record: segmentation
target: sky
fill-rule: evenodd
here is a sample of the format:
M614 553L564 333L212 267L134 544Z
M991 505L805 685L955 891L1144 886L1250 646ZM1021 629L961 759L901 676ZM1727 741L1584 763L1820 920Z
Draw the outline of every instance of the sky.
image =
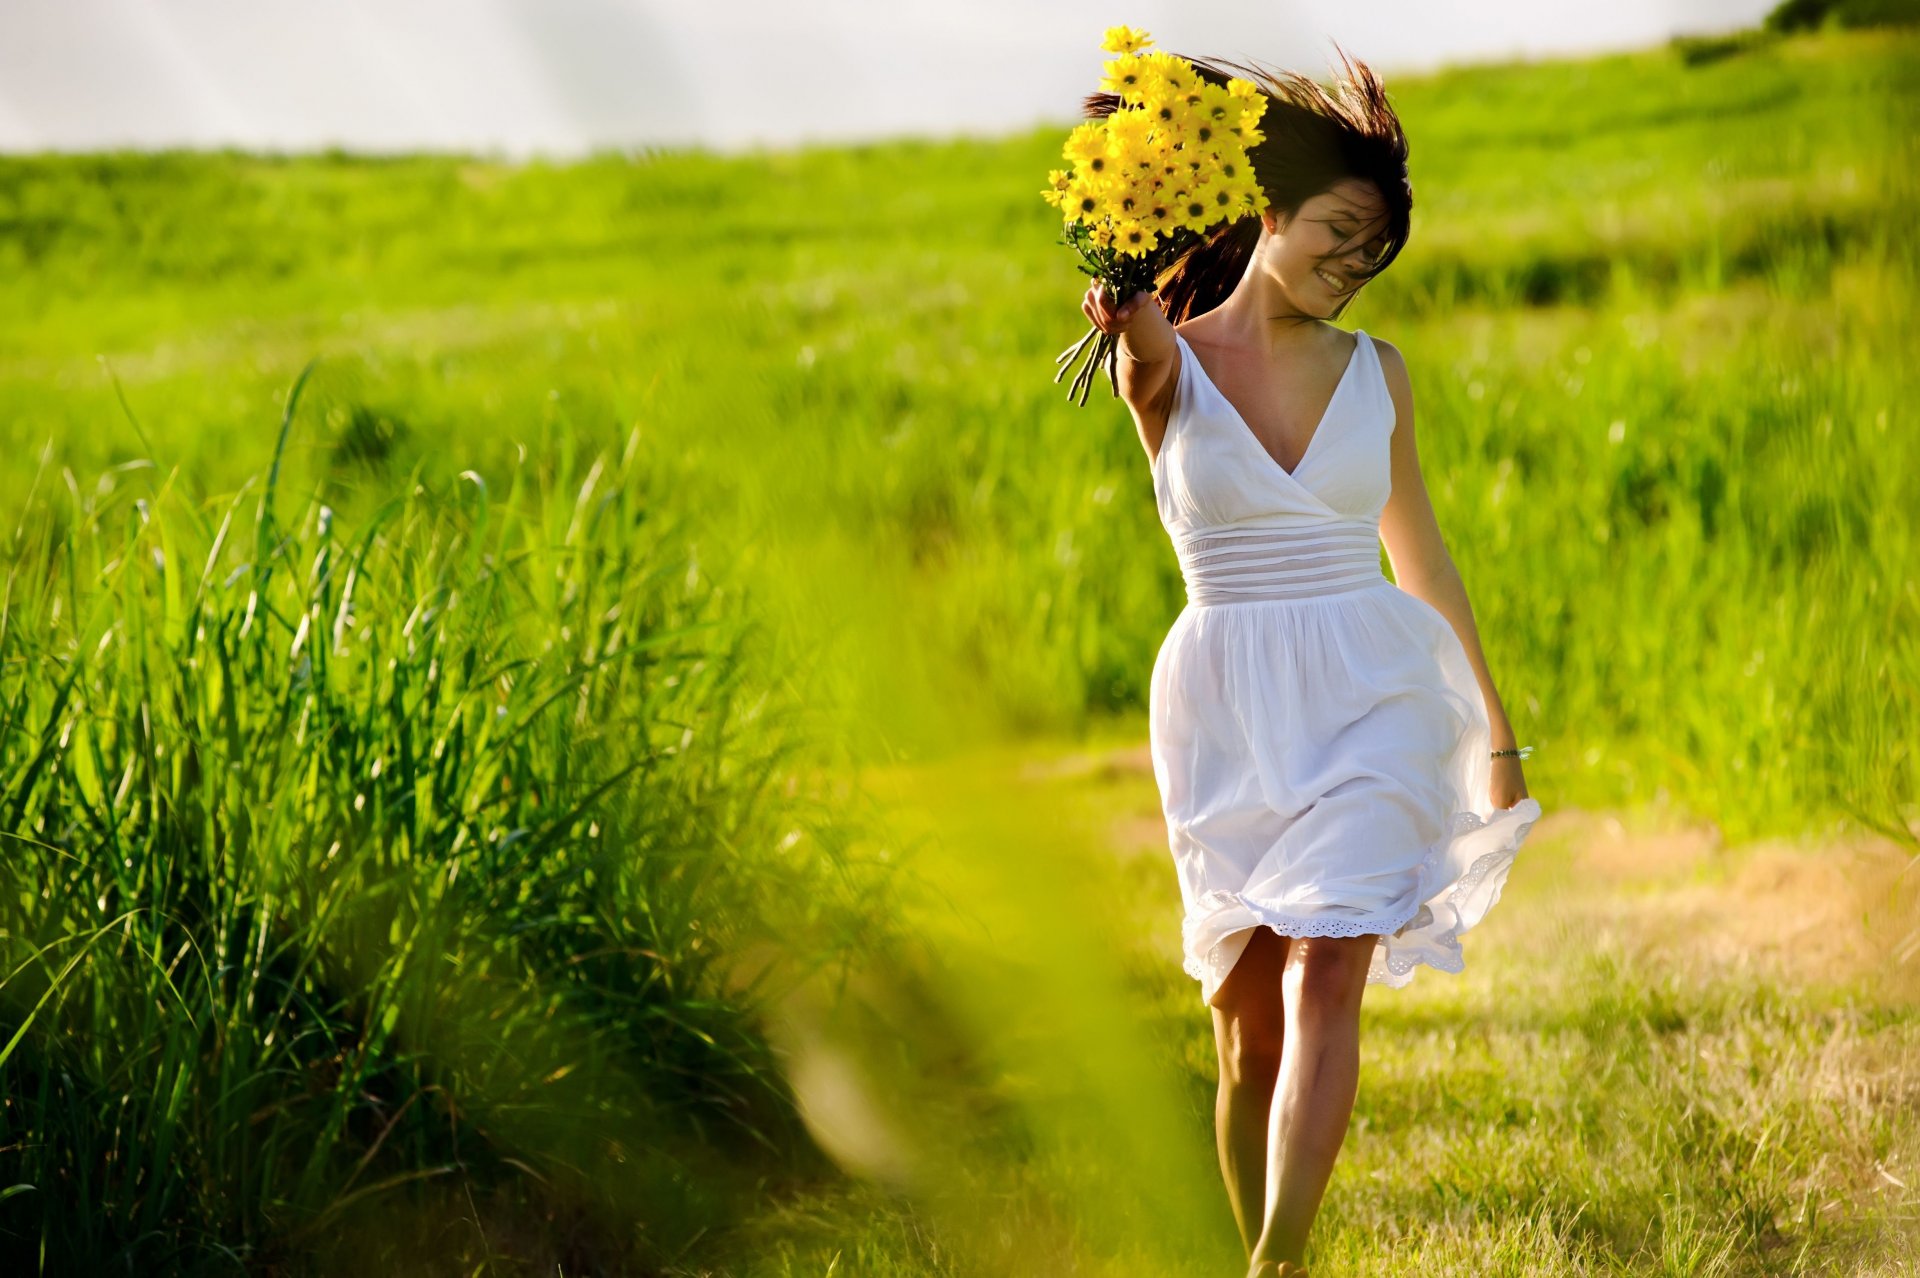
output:
M1329 77L1335 41L1379 70L1391 91L1393 74L1451 63L1617 50L1660 43L1672 35L1725 32L1754 24L1777 0L1617 0L1604 4L1533 0L1184 0L1142 4L1128 0L728 0L159 0L0 0L0 152L177 147L303 151L335 146L357 151L458 150L503 156L569 158L600 149L701 146L717 151L893 137L987 135L1076 120L1107 56L1098 48L1105 28L1123 24L1148 31L1161 51L1244 60Z

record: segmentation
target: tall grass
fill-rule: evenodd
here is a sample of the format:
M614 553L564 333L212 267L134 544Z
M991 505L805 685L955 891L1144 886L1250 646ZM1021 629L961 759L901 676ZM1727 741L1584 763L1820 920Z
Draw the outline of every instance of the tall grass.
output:
M510 1245L571 1270L661 1261L728 1218L767 1173L820 1171L758 1023L760 987L728 973L743 953L770 949L773 981L857 956L863 922L886 891L839 851L852 830L797 782L791 759L811 728L763 679L754 626L691 562L662 477L633 438L622 454L528 464L502 493L471 473L442 488L414 479L355 522L279 488L277 474L204 506L149 469L111 471L94 487L45 471L9 543L0 626L0 810L5 848L0 887L0 1249L13 1273L232 1271L332 1256L391 1272Z

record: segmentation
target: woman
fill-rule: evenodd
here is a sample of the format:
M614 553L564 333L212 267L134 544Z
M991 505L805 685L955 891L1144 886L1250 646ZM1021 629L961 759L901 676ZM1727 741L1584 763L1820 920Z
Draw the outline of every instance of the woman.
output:
M1305 1246L1357 1095L1360 1004L1367 983L1406 986L1418 964L1453 973L1464 969L1460 938L1497 900L1516 852L1542 809L1527 793L1513 731L1485 663L1468 598L1436 523L1419 468L1408 367L1392 343L1328 323L1396 256L1409 234L1408 144L1375 74L1341 52L1346 78L1331 95L1301 74L1266 75L1234 63L1189 59L1210 81L1244 74L1270 97L1251 161L1268 207L1213 234L1159 283L1117 306L1094 286L1082 307L1093 323L1119 336L1119 383L1148 455L1157 505L1186 579L1187 604L1163 642L1151 677L1151 752L1184 903L1183 959L1212 1012L1221 1074L1216 1114L1221 1165L1255 1278L1304 1278ZM1088 113L1110 111L1118 99L1095 94ZM1390 582L1379 568L1383 540L1394 572Z

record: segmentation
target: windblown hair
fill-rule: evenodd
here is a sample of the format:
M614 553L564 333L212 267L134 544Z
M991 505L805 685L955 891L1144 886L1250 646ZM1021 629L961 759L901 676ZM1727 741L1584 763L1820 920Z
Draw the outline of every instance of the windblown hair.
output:
M1375 71L1335 45L1345 73L1331 93L1306 75L1225 60L1185 56L1202 78L1222 87L1234 75L1254 82L1269 99L1259 125L1264 139L1247 153L1266 203L1293 218L1303 203L1348 177L1369 181L1379 189L1386 208L1385 248L1362 276L1369 281L1393 262L1409 237L1412 195L1407 166L1409 147L1398 118ZM1172 323L1220 306L1242 278L1263 230L1260 215L1251 214L1220 226L1166 269L1156 287ZM1118 94L1096 92L1082 101L1087 118L1098 119L1110 114L1122 104ZM1359 291L1356 287L1342 302L1336 317ZM1347 251L1344 243L1331 258Z

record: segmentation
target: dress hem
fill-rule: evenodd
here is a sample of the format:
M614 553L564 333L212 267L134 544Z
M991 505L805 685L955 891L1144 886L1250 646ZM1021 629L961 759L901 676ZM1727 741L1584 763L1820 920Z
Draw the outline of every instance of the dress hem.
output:
M1411 908L1371 919L1333 918L1292 914L1273 909L1242 893L1213 889L1197 898L1205 909L1184 919L1183 971L1202 982L1208 1002L1231 970L1232 963L1217 971L1211 956L1229 936L1264 925L1285 937L1381 935L1373 952L1366 983L1404 989L1412 981L1414 969L1422 964L1454 975L1464 971L1464 953L1458 938L1482 919L1498 898L1498 893L1473 917L1465 919L1458 906L1497 869L1503 881L1540 812L1539 802L1530 796L1484 820L1472 811L1455 814L1453 832L1430 848L1418 867L1418 884ZM1456 922L1420 945L1410 945L1416 938L1407 933L1437 921L1428 899L1429 883L1448 850L1462 837L1502 825L1502 818L1517 816L1499 845L1479 854L1447 891L1440 905ZM1203 930L1216 933L1203 952L1197 951L1195 939ZM1221 929L1222 918L1237 913L1245 918Z

